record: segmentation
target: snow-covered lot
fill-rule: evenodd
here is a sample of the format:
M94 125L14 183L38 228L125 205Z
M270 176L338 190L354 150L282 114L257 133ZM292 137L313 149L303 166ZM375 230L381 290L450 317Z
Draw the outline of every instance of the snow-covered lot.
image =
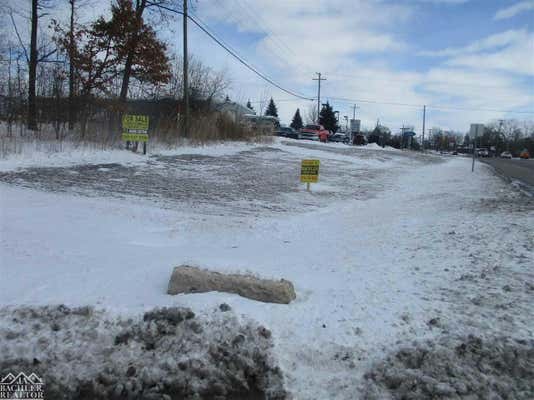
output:
M118 162L89 155L79 164L76 157L30 161L10 160L0 163L1 216L0 305L9 307L63 304L72 307L89 305L121 317L136 316L155 307L172 306L189 307L198 315L209 320L220 303L227 303L238 316L253 320L272 331L273 355L284 376L285 386L295 399L349 399L398 397L404 381L414 377L400 376L394 384L383 378L387 357L402 349L445 349L479 340L501 350L499 338L505 338L509 350L521 345L521 365L534 366L534 200L513 190L482 164L471 174L470 159L413 154L399 151L277 141L271 145L240 145L235 149L207 148L123 158L117 151ZM224 293L166 296L166 287L173 267L184 263L220 271L249 272L268 278L291 279L297 291L297 301L287 305L261 303ZM505 390L516 398L529 398L534 387L516 383L533 377L522 372L507 372L508 389L498 388L490 383L475 387L474 381L458 388L427 371L434 383L427 383L421 396L488 398ZM320 182L308 193L297 180L301 158L321 159ZM9 313L1 313L0 330L9 326ZM454 363L454 357L441 357L442 362ZM11 343L0 337L0 347Z

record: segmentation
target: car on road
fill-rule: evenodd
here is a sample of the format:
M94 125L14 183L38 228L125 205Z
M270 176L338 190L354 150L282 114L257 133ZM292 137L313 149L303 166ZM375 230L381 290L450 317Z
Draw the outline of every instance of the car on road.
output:
M500 158L511 159L512 159L512 155L509 151L505 151L500 154Z
M528 159L530 158L530 154L528 150L526 149L524 149L520 154L519 158L520 157L522 159Z
M314 140L318 141L318 140L326 142L329 134L329 131L325 129L322 125L316 124L309 124L300 130L301 138L304 139Z
M290 127L280 127L275 133L276 136L298 139L300 138L299 132Z
M343 143L348 143L349 141L349 139L347 135L343 133L335 133L328 138L328 141L332 142Z
M477 156L480 157L489 157L490 155L489 151L486 149L482 148L477 150Z

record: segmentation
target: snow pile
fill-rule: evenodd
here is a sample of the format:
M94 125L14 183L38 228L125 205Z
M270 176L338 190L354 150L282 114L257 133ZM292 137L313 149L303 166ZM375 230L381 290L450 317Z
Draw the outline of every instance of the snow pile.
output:
M115 163L123 165L146 165L151 155L174 156L188 154L213 156L213 157L234 155L240 152L252 149L263 144L247 142L214 143L203 145L196 145L186 142L182 145L171 148L158 144L149 143L148 150L148 156L142 154L141 149L136 153L120 148L103 147L102 145L90 143L80 144L70 142L46 141L21 141L18 145L17 152L8 153L4 158L0 157L0 171L12 171L23 168L40 167L67 167L77 165Z
M222 305L208 317L199 317L187 308L162 308L146 312L142 318L125 319L86 307L69 309L65 306L28 307L0 310L0 376L16 372L33 372L45 380L45 398L56 399L185 399L285 399L280 370L274 365L270 355L272 344L270 330L249 322L241 325L227 304Z
M376 366L372 371L366 374L367 386L364 400L409 399L502 399L531 400L534 393L534 340L515 340L507 338L489 339L484 340L473 335L466 338L453 340L444 339L440 342L411 348L401 349Z
M376 143L371 143L361 148L365 148L373 150L393 151L402 151L400 150L390 146L387 146L383 147L379 145Z
M129 151L121 150L108 150L96 149L88 147L75 147L64 145L66 147L62 150L56 150L43 146L41 151L26 151L16 154L12 154L5 158L0 160L0 171L12 171L23 168L40 167L64 167L76 165L113 163L130 164L143 163L144 159L140 155Z

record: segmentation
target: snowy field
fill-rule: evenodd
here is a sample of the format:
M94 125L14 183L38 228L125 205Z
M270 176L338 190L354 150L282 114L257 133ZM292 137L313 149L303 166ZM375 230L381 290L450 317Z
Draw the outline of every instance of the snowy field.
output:
M272 333L272 356L282 371L285 389L296 399L329 399L398 398L409 375L387 376L388 365L398 371L397 351L449 352L457 346L471 350L476 342L526 355L519 364L534 367L534 200L514 190L480 163L472 174L469 159L407 153L394 150L277 141L273 144L192 148L144 157L124 152L96 153L0 161L0 277L2 284L0 303L3 307L65 305L72 307L92 306L110 315L134 318L155 307L171 306L188 307L207 321L222 302L228 304L236 315L268 328ZM183 263L221 271L253 273L263 277L290 279L296 287L297 300L289 305L266 304L223 293L212 293L169 296L165 294L172 268ZM511 398L528 399L534 387L517 383L517 374L530 381L529 373L511 371L508 386L494 389L490 372L459 388L422 367L405 366L420 373L423 398L491 398L508 389ZM299 163L304 157L321 159L320 182L308 193L298 181ZM0 313L0 329L9 325L9 312ZM457 365L454 357L442 356L441 361ZM489 383L479 386L485 375Z

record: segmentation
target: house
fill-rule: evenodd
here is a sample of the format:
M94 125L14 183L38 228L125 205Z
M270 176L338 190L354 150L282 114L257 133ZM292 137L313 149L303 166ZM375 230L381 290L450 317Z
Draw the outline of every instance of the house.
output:
M226 115L230 118L235 122L239 122L243 119L244 115L250 114L255 115L254 111L238 103L229 100L216 104L215 107L216 111Z

